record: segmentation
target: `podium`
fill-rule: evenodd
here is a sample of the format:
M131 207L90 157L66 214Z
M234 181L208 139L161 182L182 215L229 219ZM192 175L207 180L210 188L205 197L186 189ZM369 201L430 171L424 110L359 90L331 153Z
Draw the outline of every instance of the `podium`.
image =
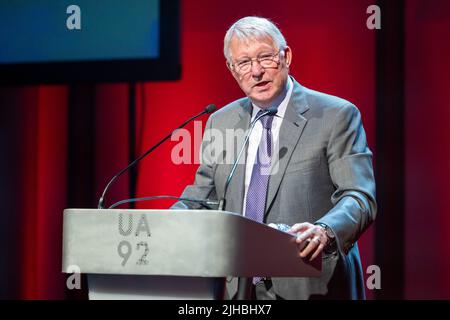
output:
M321 256L310 262L299 258L294 236L231 212L208 210L136 210L114 209L64 209L62 272L70 273L76 268L80 273L87 274L89 290L89 299L223 299L227 277L318 277L321 273Z

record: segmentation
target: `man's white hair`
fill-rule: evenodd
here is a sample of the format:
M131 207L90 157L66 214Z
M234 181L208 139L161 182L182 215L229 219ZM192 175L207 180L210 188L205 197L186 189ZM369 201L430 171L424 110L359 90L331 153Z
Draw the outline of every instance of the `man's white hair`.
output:
M254 16L248 16L236 21L226 32L224 40L224 55L227 61L231 62L231 54L229 48L231 40L234 36L241 40L254 39L259 39L265 37L271 38L278 49L282 50L287 46L286 41L281 32L275 24L266 18Z

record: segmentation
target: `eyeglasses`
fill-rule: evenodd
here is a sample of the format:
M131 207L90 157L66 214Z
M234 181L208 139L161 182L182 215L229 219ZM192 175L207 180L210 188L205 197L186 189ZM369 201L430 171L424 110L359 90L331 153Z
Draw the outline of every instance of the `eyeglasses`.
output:
M274 53L264 53L255 58L248 58L240 60L233 64L229 64L231 69L236 72L242 75L247 73L251 71L253 61L258 61L258 62L262 68L272 68L278 65L279 61L279 56L281 49Z

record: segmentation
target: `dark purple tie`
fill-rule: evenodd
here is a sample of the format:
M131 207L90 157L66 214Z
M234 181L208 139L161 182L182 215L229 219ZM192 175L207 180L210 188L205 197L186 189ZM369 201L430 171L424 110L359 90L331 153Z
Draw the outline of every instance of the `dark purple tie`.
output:
M263 126L263 130L252 172L251 178L247 193L246 204L246 217L259 222L263 222L265 212L267 189L270 175L272 152L272 136L271 129L273 118L273 116L266 115L260 119ZM258 277L253 277L253 283L255 284L262 279ZM263 112L262 110L258 112L257 117Z

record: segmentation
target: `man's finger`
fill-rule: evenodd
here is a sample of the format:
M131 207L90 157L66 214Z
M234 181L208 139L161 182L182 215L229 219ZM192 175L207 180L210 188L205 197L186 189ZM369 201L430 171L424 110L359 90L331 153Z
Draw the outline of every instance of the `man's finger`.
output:
M312 256L311 255L310 261L314 260L323 250L324 246L323 242L322 244L321 242Z
M306 247L306 248L303 249L300 254L300 257L304 258L308 256L320 243L318 239L319 238L313 238Z
M296 241L298 243L300 243L307 239L312 237L313 235L313 233L311 229L309 230L304 232L298 235Z
M297 223L293 225L288 232L294 233L299 232L303 230L304 230L308 229L309 225L308 223Z

